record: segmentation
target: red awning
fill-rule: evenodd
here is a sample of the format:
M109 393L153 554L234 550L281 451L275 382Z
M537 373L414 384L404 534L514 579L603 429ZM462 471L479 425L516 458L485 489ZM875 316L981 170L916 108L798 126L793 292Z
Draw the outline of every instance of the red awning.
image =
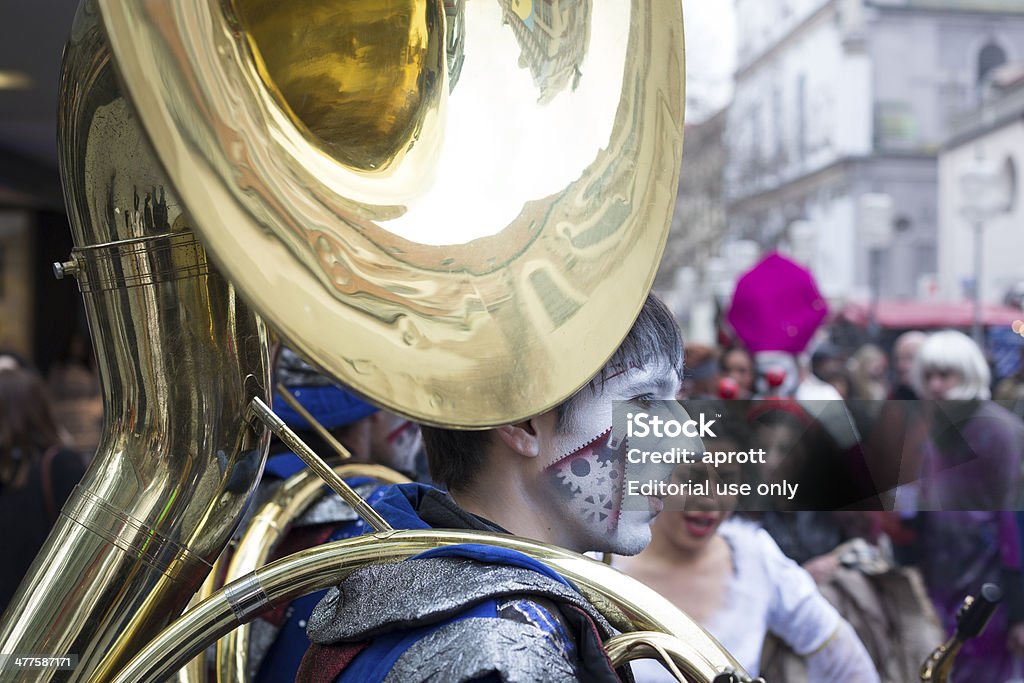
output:
M947 302L924 302L909 300L883 300L878 303L877 314L877 323L882 328L899 329L970 328L974 320L974 304L969 301ZM1014 320L1024 319L1024 312L1016 308L991 304L982 306L982 323L987 326L1010 325ZM862 302L847 302L843 307L840 315L842 319L857 325L867 325L870 317L870 304Z

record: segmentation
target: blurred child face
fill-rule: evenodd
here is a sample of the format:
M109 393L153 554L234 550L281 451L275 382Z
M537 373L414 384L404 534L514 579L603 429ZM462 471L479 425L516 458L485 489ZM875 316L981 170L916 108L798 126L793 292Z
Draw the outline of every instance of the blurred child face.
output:
M755 429L755 443L766 451L764 472L768 482L780 482L786 479L799 481L799 475L805 463L805 449L800 439L801 433L795 426L787 421L781 421L770 424L762 424Z
M752 361L749 355L742 351L736 350L732 350L727 354L723 360L723 370L725 375L736 381L740 388L748 392L753 391L754 381L754 370Z

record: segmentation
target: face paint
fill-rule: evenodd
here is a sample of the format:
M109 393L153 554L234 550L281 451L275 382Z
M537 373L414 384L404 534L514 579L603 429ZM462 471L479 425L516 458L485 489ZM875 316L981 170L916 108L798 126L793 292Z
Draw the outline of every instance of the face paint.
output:
M572 517L596 528L601 528L610 533L614 532L620 516L622 501L622 479L624 467L624 458L617 450L610 447L611 432L610 428L590 443L565 456L546 469L560 482L562 494Z
M418 425L401 417L387 414L380 414L373 424L372 445L373 461L404 473L413 473L416 469L416 459L422 448L422 436Z
M577 548L631 554L638 552L650 541L649 525L660 508L660 501L625 500L627 440L612 444L612 414L614 401L672 399L680 387L675 370L665 364L644 368L628 368L611 374L594 391L584 390L542 453L547 457L544 473L566 516L566 523L572 531L572 542ZM666 480L671 476L672 465L662 465L648 475Z

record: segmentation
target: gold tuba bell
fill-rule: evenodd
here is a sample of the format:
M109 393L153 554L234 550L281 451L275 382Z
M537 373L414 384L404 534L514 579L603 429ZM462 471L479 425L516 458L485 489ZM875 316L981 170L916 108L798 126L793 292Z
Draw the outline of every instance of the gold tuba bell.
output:
M271 604L330 585L369 561L395 560L443 543L494 542L526 551L569 576L627 637L608 646L624 661L636 650L668 652L691 680L708 682L738 666L712 638L651 591L582 556L516 538L474 533L387 531L312 549L246 574L179 618L235 529L261 473L269 434L251 420L251 406L270 399L266 322L302 356L373 401L421 423L478 428L513 422L556 406L597 372L625 335L650 288L667 235L677 182L683 130L683 33L680 0L83 0L74 21L62 68L59 142L63 182L76 247L57 273L75 275L86 302L104 390L105 422L101 448L0 623L0 652L76 657L73 667L32 672L32 680L161 681L219 637ZM634 631L667 631L656 636L638 649Z

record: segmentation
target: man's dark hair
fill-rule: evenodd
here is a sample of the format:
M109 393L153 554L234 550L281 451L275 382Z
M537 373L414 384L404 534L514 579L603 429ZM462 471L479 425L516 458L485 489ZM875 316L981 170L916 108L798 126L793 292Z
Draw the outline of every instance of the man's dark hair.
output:
M579 398L586 392L599 391L607 379L622 369L640 367L655 359L666 359L681 380L683 371L683 339L672 314L662 302L653 295L648 295L636 320L626 337L604 367L579 391L558 406L557 411L560 426L565 415L569 414ZM483 465L491 435L489 430L473 431L423 426L422 433L432 479L438 485L454 491L465 490L475 479Z
M823 381L829 381L823 375L828 374L827 365L833 361L843 361L844 357L840 349L835 345L830 342L824 342L817 347L811 356L811 370L813 374Z

